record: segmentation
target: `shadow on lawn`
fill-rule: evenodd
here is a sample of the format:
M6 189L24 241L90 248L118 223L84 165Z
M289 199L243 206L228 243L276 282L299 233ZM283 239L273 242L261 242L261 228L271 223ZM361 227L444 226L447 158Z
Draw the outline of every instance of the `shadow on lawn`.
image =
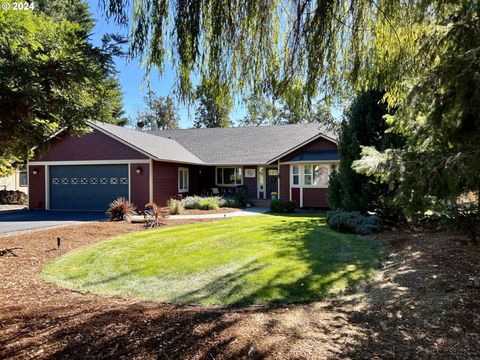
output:
M469 286L469 277L478 272L480 256L478 249L449 246L450 239L439 241L428 236L413 238L409 235L396 244L393 238L385 241L392 246L383 278L369 285L365 292L357 296L339 298L315 304L280 307L208 308L106 299L90 296L82 296L63 290L56 291L57 301L38 299L37 309L32 309L32 305L6 307L0 314L0 358L83 359L110 358L207 359L305 359L328 358L385 359L430 358L480 358L478 302L478 284Z
M254 304L270 303L281 304L309 302L322 299L335 292L335 287L340 282L344 282L344 288L348 291L354 290L357 284L362 284L371 277L373 271L379 268L381 264L381 246L372 240L358 238L355 244L351 244L351 239L345 240L341 234L325 231L325 220L322 216L317 219L311 219L311 215L297 215L296 218L304 217L309 219L293 223L286 220L282 221L273 228L269 225L255 230L267 234L270 242L275 243L272 247L276 253L276 258L288 260L293 259L307 265L306 270L302 271L305 275L300 277L295 273L295 269L291 269L286 266L278 270L273 277L269 278L260 287L250 283L245 277L266 276L261 273L272 266L257 259L250 262L238 269L218 277L213 281L194 290L177 297L174 301L180 303L201 303L213 297L220 299L219 303L235 306L242 306ZM330 241L329 236L335 236L339 241ZM278 234L290 235L286 238L278 238ZM244 294L246 288L252 288L250 293ZM354 247L365 249L365 251L358 251Z

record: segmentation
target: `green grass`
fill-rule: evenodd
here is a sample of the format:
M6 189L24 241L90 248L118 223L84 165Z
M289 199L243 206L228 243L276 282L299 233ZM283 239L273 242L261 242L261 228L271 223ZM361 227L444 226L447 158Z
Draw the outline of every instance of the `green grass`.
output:
M188 303L236 305L271 303L286 303L314 301L353 288L360 282L364 282L374 275L381 264L382 248L376 241L354 235L337 233L327 228L324 217L318 214L281 216L271 215L227 219L222 221L164 228L129 234L69 253L46 266L43 273L44 279L60 286L98 294L131 296L142 299Z

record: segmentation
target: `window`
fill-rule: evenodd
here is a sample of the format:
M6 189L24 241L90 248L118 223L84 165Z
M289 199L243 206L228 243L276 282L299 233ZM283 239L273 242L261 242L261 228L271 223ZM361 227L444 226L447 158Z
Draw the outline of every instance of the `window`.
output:
M19 173L19 186L24 187L28 186L28 179L26 170L24 173L23 171Z
M264 167L259 167L259 172L258 170L259 175L258 180L259 189L262 190L264 189L264 185L265 169Z
M217 182L217 185L241 185L242 183L242 169L240 168L227 167L223 168L217 168L217 174L216 178Z
M178 173L178 180L179 192L188 192L189 190L189 173L188 168L179 168Z
M312 185L312 165L305 165L304 168L304 185Z
M304 185L309 186L327 186L329 181L329 165L304 165Z
M294 165L293 167L292 165L292 184L295 185L299 185L300 176L299 173L299 167L298 165Z

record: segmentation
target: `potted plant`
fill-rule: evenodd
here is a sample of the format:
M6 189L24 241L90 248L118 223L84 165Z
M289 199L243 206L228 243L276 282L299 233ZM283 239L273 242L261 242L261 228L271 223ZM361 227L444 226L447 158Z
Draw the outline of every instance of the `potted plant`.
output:
M278 193L279 192L271 192L271 199L273 200L277 199Z

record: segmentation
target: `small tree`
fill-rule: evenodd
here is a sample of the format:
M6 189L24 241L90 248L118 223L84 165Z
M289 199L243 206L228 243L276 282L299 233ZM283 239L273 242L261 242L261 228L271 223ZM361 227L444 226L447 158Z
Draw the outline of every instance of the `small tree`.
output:
M179 128L179 116L173 98L169 96L165 97L156 95L150 90L147 95L143 98L147 108L138 112L137 115L136 122L138 127L145 130L149 130L160 129L160 130L175 129Z

